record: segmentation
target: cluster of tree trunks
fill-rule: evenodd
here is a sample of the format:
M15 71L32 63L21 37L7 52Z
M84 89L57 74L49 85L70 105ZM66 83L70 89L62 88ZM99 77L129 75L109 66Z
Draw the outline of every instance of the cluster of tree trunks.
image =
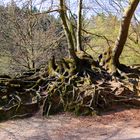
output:
M109 47L107 51L103 54L102 55L102 60L104 63L104 68L106 68L111 73L118 73L118 70L125 71L125 67L122 65L120 63L119 59L122 52L127 39L130 23L136 9L139 3L139 0L131 0L126 10L125 11L123 16L121 22L119 33L116 41L114 47ZM71 30L75 30L68 25L71 25L71 22L68 15L67 14L67 10L66 1L64 0L60 0L60 18L61 18L64 31L67 38L69 52L71 57L73 58L76 63L77 66L78 64L78 58L76 54L76 52L81 53L81 50L84 54L85 53L83 48L82 47L82 39L81 41L82 33L82 14L83 0L78 0L78 11L77 15L78 15L77 19L76 36L76 43L75 40L75 35L72 34L75 33Z

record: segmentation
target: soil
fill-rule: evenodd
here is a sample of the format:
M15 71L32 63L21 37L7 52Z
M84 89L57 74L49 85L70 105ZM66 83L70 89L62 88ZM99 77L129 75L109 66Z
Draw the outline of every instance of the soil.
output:
M38 115L28 118L23 119L11 120L0 123L0 140L140 140L140 109L121 109L114 112L115 111L110 111L107 113L105 113L100 116L84 117L86 116L78 117L68 113L51 116L48 118L43 118Z

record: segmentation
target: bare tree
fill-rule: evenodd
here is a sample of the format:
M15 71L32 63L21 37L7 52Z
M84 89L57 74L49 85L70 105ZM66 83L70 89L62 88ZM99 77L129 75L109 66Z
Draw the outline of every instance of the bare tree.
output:
M7 53L8 56L11 61L11 67L15 69L15 68L20 70L23 69L32 69L36 68L42 64L46 63L48 59L50 56L51 49L53 50L56 46L60 46L59 45L61 41L60 41L64 36L64 35L61 30L59 31L58 23L56 22L56 18L48 13L52 10L50 9L47 11L40 11L35 9L33 4L32 1L31 1L21 8L18 7L15 2L8 4L8 6L3 8L3 11L1 11L1 20L0 24L1 28L1 42L3 46L3 48Z

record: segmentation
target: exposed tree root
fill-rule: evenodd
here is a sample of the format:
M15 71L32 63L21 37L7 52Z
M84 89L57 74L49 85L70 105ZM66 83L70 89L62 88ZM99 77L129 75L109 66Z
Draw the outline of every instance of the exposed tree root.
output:
M64 59L56 63L54 57L48 64L47 68L41 69L37 71L32 71L24 73L20 76L18 76L13 79L10 77L5 75L0 77L0 120L7 119L17 117L21 117L31 115L38 111L40 109L42 109L42 115L48 115L57 113L61 111L68 111L73 112L78 115L93 115L97 113L102 110L109 108L114 104L122 104L122 103L134 105L140 107L140 77L139 73L125 73L125 75L120 75L120 77L115 77L109 74L106 70L101 67L96 63L91 58L87 56L88 57L79 57L79 61L77 65L71 60L66 60Z

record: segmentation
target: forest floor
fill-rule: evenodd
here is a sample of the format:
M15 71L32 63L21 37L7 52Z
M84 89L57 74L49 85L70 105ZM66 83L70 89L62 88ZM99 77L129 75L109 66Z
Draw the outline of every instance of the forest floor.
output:
M138 109L124 109L120 108L122 109L117 109L117 111L110 111L101 115L102 116L88 117L78 117L73 115L69 113L62 114L51 116L48 118L41 118L39 114L36 114L35 116L28 118L23 119L11 120L0 123L0 140L140 140L140 110Z

